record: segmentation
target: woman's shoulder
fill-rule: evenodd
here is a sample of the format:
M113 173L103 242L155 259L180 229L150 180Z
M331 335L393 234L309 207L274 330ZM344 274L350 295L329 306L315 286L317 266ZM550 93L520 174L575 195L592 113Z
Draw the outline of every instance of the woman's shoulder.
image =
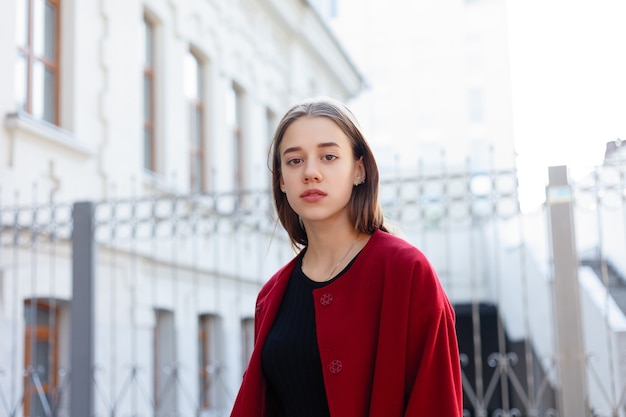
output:
M410 282L416 279L420 281L437 281L438 279L433 265L424 253L414 245L402 237L389 232L377 231L372 237L372 243L370 252L367 257L372 262L372 266L377 265L383 268L394 281L405 279Z
M428 261L423 252L414 245L402 237L394 233L377 230L372 236L372 250L374 253L389 259L390 258L396 261L417 262Z
M384 271L384 279L393 283L393 286L412 293L417 304L423 305L422 311L439 311L446 306L446 296L434 266L423 252L404 238L395 234L383 232L377 232L375 236L375 263L381 264Z

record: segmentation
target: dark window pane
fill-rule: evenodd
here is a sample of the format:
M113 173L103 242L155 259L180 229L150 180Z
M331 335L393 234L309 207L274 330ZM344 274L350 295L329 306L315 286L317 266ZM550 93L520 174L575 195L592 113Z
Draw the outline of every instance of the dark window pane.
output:
M41 400L34 387L32 390L36 392L30 396L30 417L46 417L45 410L41 402ZM46 400L49 406L49 396L46 396L45 400Z
M34 0L33 21L33 46L35 55L39 57L44 57L49 60L54 61L55 56L56 38L56 7L46 2L46 0Z
M24 318L26 326L33 326L31 325L40 326L46 326L49 324L50 314L50 310L29 303L24 305Z
M197 154L192 160L192 175L191 173L192 179L192 192L202 192L202 181L201 156Z
M51 123L55 123L56 105L57 101L55 87L56 89L56 78L55 74L51 71L46 69L44 73L44 98L44 110L43 119Z
M202 110L196 107L195 109L193 121L193 126L194 130L193 135L194 135L193 140L193 144L195 148L201 150L202 148Z
M49 379L50 377L49 372L50 364L49 362L50 358L51 348L50 344L46 341L37 341L35 345L35 353L34 358L35 362L33 364L36 371L43 385L44 384L50 383Z
M15 65L14 96L16 111L27 111L35 118L47 121L54 124L58 123L58 69L57 50L59 38L58 15L59 8L57 1L47 0L16 0L16 29L17 57Z
M55 61L56 53L56 41L57 35L56 18L57 8L50 5L51 4L46 4L45 13L45 49L44 56L48 59Z
M204 79L202 71L202 67L197 59L196 58L196 62L198 66L197 69L196 79L197 85L196 89L197 91L197 95L198 99L202 101L204 98L204 93L203 95L204 87Z

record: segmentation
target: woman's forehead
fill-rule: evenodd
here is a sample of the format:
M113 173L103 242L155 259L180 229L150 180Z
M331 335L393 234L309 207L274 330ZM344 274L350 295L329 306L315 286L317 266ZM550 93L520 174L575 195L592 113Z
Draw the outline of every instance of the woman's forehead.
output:
M302 147L319 146L323 147L336 146L343 148L350 148L350 140L340 127L332 120L326 117L315 116L313 117L301 117L290 124L286 129L279 147L279 151L281 154L287 149L296 146Z

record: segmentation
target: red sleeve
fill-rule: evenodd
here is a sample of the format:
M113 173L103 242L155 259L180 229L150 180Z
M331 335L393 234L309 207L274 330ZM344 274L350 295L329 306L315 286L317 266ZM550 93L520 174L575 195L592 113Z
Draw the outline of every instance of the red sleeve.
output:
M419 285L412 291L411 314L407 358L409 371L407 375L414 379L406 384L409 389L405 417L463 417L463 400L461 371L455 325L455 314L434 272L429 265L416 272L423 275L415 281Z

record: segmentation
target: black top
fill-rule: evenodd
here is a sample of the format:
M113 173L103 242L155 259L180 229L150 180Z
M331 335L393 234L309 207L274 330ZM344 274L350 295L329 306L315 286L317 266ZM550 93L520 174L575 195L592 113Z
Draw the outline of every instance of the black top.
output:
M329 284L344 274L354 261L353 259L344 270L331 280L326 282L314 282L302 272L302 256L300 256L292 273L278 312L264 345L262 355L263 370L268 382L269 389L275 396L280 407L277 415L272 417L330 417L323 379L322 369L316 335L315 314L312 291Z

